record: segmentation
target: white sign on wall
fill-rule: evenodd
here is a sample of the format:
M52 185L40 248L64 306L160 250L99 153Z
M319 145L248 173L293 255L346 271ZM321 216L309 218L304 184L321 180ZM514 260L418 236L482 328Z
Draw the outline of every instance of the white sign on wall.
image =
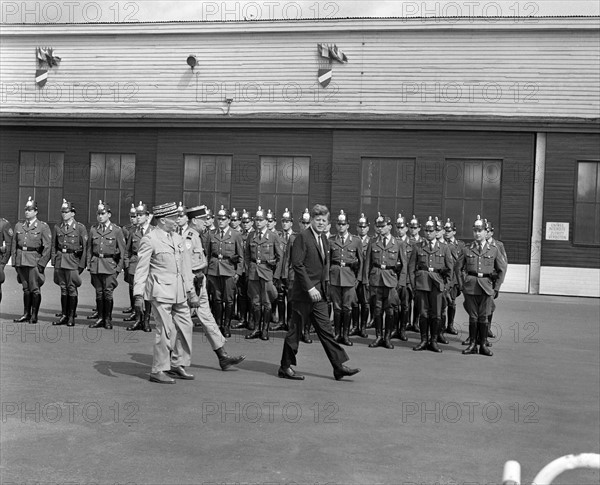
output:
M555 222L546 222L546 240L569 241L569 223Z

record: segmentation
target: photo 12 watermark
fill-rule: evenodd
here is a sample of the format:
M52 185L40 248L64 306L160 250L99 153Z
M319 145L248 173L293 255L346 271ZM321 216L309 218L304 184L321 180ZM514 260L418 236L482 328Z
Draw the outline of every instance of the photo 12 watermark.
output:
M252 401L248 402L202 401L201 416L202 423L249 423L253 424L260 423L297 423L340 424L338 415L340 408L336 402L329 402L323 403L315 402L310 404L294 402L269 401L259 402Z
M86 325L76 325L72 327L61 326L49 324L31 325L11 322L7 322L2 325L0 330L2 343L48 343L52 344L60 342L65 342L75 344L83 342L90 344L100 343L104 344L109 343L124 345L139 343L139 339L136 332L131 332L119 327L109 330L102 328L90 328Z
M66 23L128 22L139 22L140 3L132 1L22 1L1 1L1 16L2 22L7 24L14 23L32 24L41 23L51 24Z

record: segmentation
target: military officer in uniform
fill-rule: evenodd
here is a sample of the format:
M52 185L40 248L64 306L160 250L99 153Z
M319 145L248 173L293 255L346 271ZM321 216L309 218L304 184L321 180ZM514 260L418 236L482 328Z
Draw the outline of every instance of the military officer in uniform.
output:
M443 292L447 281L451 280L453 268L452 257L447 245L439 243L436 238L436 230L435 223L430 216L425 225L425 231L426 239L415 244L412 252L408 271L411 284L415 291L415 297L418 302L420 313L419 317L421 341L413 350L420 351L427 349L436 352L442 352L437 345L441 318Z
M19 222L15 225L11 248L12 263L16 270L23 289L24 314L19 318L13 321L18 322L24 322L37 323L39 309L41 302L41 287L45 280L44 274L45 268L51 256L51 231L47 223L37 219L38 210L36 201L29 198L25 206L25 222Z
M492 222L485 219L486 227L486 242L492 246L497 246L500 253L507 266L508 262L506 251L503 243L493 237L494 233L494 228ZM493 334L491 327L493 315L496 307L494 299L491 299L490 312L488 316L487 333L487 337L491 338L495 338L495 334ZM490 344L486 337L486 344L491 347L491 342ZM505 272L504 277L507 276Z
M142 238L138 254L138 264L134 279L135 308L142 313L145 299L151 301L156 321L156 330L152 366L149 381L164 384L174 384L173 376L179 379L191 380L195 377L184 369L191 364L193 326L191 320L190 307L196 308L201 304L194 290L190 254L186 249L182 237L176 232L178 211L176 203L170 202L152 208L154 217L157 221L157 227Z
M398 275L398 283L397 290L399 302L395 308L394 319L394 330L390 338L397 338L403 341L407 341L406 328L408 324L410 313L410 303L412 296L412 289L408 275L408 264L405 264ZM401 249L404 254L404 261L409 262L412 251L412 246L408 239L407 233L408 229L405 217L399 212L396 222L396 233Z
M466 355L478 353L477 344L479 344L479 353L488 356L494 355L485 344L487 333L487 322L492 300L497 297L505 276L507 265L497 245L491 245L486 240L487 233L485 223L478 214L473 226L473 233L474 239L470 244L463 247L456 264L456 271L459 287L465 296L464 307L469 317L469 346L462 353Z
M61 317L52 325L61 325L74 326L76 310L78 303L78 287L82 285L80 275L86 268L86 253L88 236L85 226L74 219L76 211L72 203L63 198L61 210L62 223L55 225L52 236L51 260L54 267L55 281L60 286L61 294Z
M237 311L239 319L239 323L233 326L234 329L248 328L250 330L254 330L254 324L253 319L249 317L248 281L246 270L246 263L242 267L242 273L239 278L236 285L237 291ZM241 224L240 231L242 239L242 246L245 250L248 237L252 230L252 219L250 214L245 210L243 210L241 216Z
M291 317L291 312L289 307L287 279L282 277L275 281L278 293L276 302L279 324L271 330L275 331L284 330L289 330L288 322ZM282 275L283 273L283 265L285 261L285 255L293 234L295 234L292 228L293 224L293 217L286 207L281 219L282 230L276 234L278 234L282 248Z
M126 272L126 280L133 296L133 287L135 274L138 262L138 253L142 237L154 229L155 226L150 225L151 216L147 205L140 201L136 209L136 224L130 231L129 237L126 243L126 255L124 267ZM145 301L144 312L134 311L131 317L125 318L124 321L132 321L135 322L125 329L131 331L142 330L148 333L152 331L150 324L151 314L151 305L150 301Z
M282 246L277 234L268 230L265 211L259 206L254 217L255 229L248 237L245 249L244 261L246 266L246 273L248 277L248 293L252 307L256 329L244 338L269 340L269 324L271 320L272 305L277 297L277 291L273 282L281 277L282 251Z
M407 330L413 331L418 333L420 332L419 325L419 319L420 311L418 307L419 303L414 292L414 286L411 293L412 312L409 306L409 323L407 326ZM420 235L421 225L416 216L414 214L409 222L408 237L409 245L414 247L415 243L419 243L422 239ZM411 253L411 248L408 249L409 258ZM412 313L412 324L410 315Z
M342 209L336 220L338 234L329 238L330 260L329 290L332 302L334 315L334 333L337 342L343 345L352 346L349 336L352 314L352 307L357 305L356 287L363 279L363 256L362 243L360 238L349 233L349 220Z
M5 273L4 269L11 256L11 250L12 240L14 233L10 223L4 218L0 218L0 236L1 240L0 249L0 303L2 300L2 285L5 280Z
M372 348L383 346L388 349L394 348L390 340L394 323L394 306L398 306L398 297L397 293L398 277L406 263L404 259L406 254L400 246L400 241L391 235L392 222L390 217L379 213L376 222L380 235L371 240L367 249L363 281L368 282L372 299L371 307L375 324L376 339L368 346ZM383 321L385 313L385 332Z
M446 328L446 333L453 335L459 334L454 326L454 321L456 313L456 298L460 295L460 291L458 287L458 278L456 272L453 272L452 278L448 284L447 292L445 296L446 300L446 306L445 310L447 323ZM456 224L448 218L444 226L444 237L453 259L453 265L456 265L460 253L465 245L463 241L456 239Z
M444 332L446 331L445 324L445 320L444 316L446 313L447 301L447 297L450 281L449 279L444 279L444 289L442 295L442 303L441 314L439 322L439 328L437 328L437 342L439 343L448 344L449 342L444 336ZM444 235L444 225L438 217L435 217L434 221L436 242L441 245L447 245ZM455 261L452 257L452 268L454 268ZM451 278L454 278L453 274Z
M241 226L241 219L240 214L234 207L230 215L230 228L241 233L242 229Z
M210 234L209 246L206 251L208 259L208 277L213 294L213 313L217 322L220 326L225 339L230 337L231 322L234 306L234 294L239 277L242 273L244 250L242 246L242 238L240 232L232 231L229 225L230 219L228 210L222 206L217 215L218 228Z
M122 312L126 314L131 314L130 316L125 318L124 321L133 321L137 318L134 311L133 289L132 284L128 282L133 280L133 275L128 275L128 268L124 266L124 280L128 283L128 287L130 302L130 306ZM135 230L138 223L137 220L137 213L135 205L132 203L129 211L130 223L122 227L123 235L127 247L131 233Z
M90 329L102 327L112 330L113 291L118 285L117 277L123 267L125 260L125 242L122 230L119 226L110 222L111 212L110 204L104 203L100 200L97 209L97 218L98 224L91 227L86 253L88 270L90 271L92 283L95 289L98 318L93 324L89 325Z
M366 330L369 317L370 307L369 303L370 299L369 293L366 289L369 284L361 279L356 286L357 302L352 308L352 315L353 327L350 333L351 336L359 336L363 338L368 338ZM356 224L357 238L361 241L363 265L366 258L366 253L370 239L369 233L369 220L362 212Z

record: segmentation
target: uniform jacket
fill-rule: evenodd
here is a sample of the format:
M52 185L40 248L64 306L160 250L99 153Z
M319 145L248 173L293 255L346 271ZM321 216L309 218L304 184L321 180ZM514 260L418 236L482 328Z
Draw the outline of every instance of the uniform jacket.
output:
M396 288L398 284L398 275L407 264L406 257L406 251L402 251L400 240L388 234L389 241L385 248L382 236L371 238L367 251L364 267L364 271L363 282L367 282L371 286L378 286L392 288Z
M461 240L455 239L452 241L446 241L446 245L447 244L452 256L453 262L453 267L455 267L458 260L459 255L463 247L464 249L465 243ZM457 271L453 271L452 278L448 284L448 286L454 286L458 284L458 278L456 272Z
M456 272L459 286L462 288L463 293L471 295L481 294L479 288L485 293L490 296L494 295L494 290L499 290L504 280L507 268L507 262L503 257L497 245L493 243L486 242L484 249L481 251L478 243L474 241L470 244L463 247L456 264Z
M246 242L244 261L246 268L245 272L249 281L255 281L259 279L270 281L281 278L283 254L281 241L276 233L266 230L264 235L259 239L259 232L255 231L250 233Z
M207 264L206 256L201 241L200 235L196 229L188 226L185 231L182 232L182 236L186 250L188 250L190 254L191 264L192 271L198 271L205 268Z
M316 239L310 227L297 235L293 242L291 253L291 264L295 273L294 278L294 283L291 294L292 301L305 302L313 302L308 291L314 287L321 293L323 299L325 299L328 292L329 270L329 244L325 235L321 234L320 236L324 252L324 256L322 256Z
M85 226L74 220L68 226L63 223L54 225L52 237L51 258L53 266L57 269L74 270L85 269L86 265L86 255L88 235Z
M362 281L363 275L363 255L362 244L360 237L347 234L345 244L339 235L329 237L330 265L330 284L335 286L346 287L353 287L358 282Z
M142 237L155 229L157 227L149 224L145 230L141 227L137 226L134 228L130 229L129 236L126 242L126 255L124 265L125 270L132 276L136 271L139 258L138 253Z
M134 279L133 296L143 296L144 300L153 300L163 303L182 303L186 301L188 293L193 291L193 276L191 265L190 253L185 248L184 238L176 233L172 233L172 240L165 231L158 227L142 238L138 254L138 261Z
M92 274L110 274L119 273L123 268L125 261L125 242L122 230L117 224L109 223L108 228L103 224L95 224L90 230L87 247L87 266Z
M12 241L14 233L12 228L9 222L5 218L0 218L0 265L6 265L11 256L12 245Z
M414 244L410 260L408 272L411 285L414 290L429 291L436 288L440 291L444 291L446 285L446 281L451 281L453 269L453 261L448 245L435 240L435 246L433 250L430 247L430 242L422 238L421 242Z
M237 274L241 276L243 269L243 263L244 249L242 245L242 237L240 233L227 228L222 239L220 236L220 228L214 231L209 233L209 240L206 252L208 261L208 275L217 276L225 276L232 277Z
M28 228L26 222L17 222L14 228L14 235L12 241L11 248L12 262L13 266L34 267L36 266L45 267L49 261L51 256L51 231L47 223L37 219ZM23 248L34 249L34 251L26 250Z
M291 264L291 252L293 243L298 234L297 232L292 232L289 237L285 250L283 257L281 275L281 279L286 279L290 282L294 280L294 273L293 268Z

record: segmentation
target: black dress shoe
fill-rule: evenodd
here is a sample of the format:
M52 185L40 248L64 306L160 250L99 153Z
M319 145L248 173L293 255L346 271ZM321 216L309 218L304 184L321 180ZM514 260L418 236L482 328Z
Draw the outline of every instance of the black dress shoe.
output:
M303 334L300 338L300 340L304 343L308 344L312 344L313 342L313 341L310 337L305 334Z
M493 356L493 352L486 346L484 345L480 345L479 347L479 351L480 355L482 355L489 356L489 357Z
M287 324L283 323L278 323L280 324L276 325L272 328L271 327L271 331L287 331L289 330Z
M469 346L471 345L471 341L470 337L466 337L468 338L462 342L461 345L469 345Z
M123 321L127 322L134 321L137 319L137 316L135 312L133 313L132 313L128 316L124 318L123 317Z
M135 311L136 310L132 307L130 307L122 311L123 315L124 314L134 313Z
M488 338L492 338L492 339L496 338L496 336L493 332L490 326L487 333L488 337Z
M356 374L362 370L359 368L355 368L353 369L343 365L339 368L334 368L334 376L335 380L340 380L344 377L352 376Z
M438 347L436 339L431 339L428 346L429 350L430 350L437 353L442 353L442 350Z
M179 367L173 367L168 371L166 371L166 373L174 377L181 379L188 380L192 380L195 378L194 375L187 373L183 367L181 366L177 366Z
M382 337L376 337L376 338L373 342L368 345L369 348L375 348L381 346L383 346L383 342L384 342Z
M235 356L230 356L226 354L221 358L221 356L219 359L219 363L222 370L225 371L231 367L237 365L243 361L246 357L245 355Z
M278 377L286 379L295 380L303 380L306 378L302 375L298 374L293 370L289 367L285 368L281 366L278 370Z
M447 333L451 335L458 335L458 331L456 329L453 325L454 324L449 324L447 328L446 333Z
M411 349L414 351L422 351L427 349L428 344L426 340L421 340L420 344L419 344Z
M470 344L467 348L468 349L463 350L462 353L463 355L476 354L478 353L477 348L478 347L474 344Z
M444 334L439 334L437 337L437 342L440 343L445 344L449 344L449 341L442 335Z
M492 343L486 338L485 342L485 346L488 347L492 347Z
M156 373L150 373L149 376L149 381L154 382L162 384L175 384L175 380L167 376L164 372L160 371Z

